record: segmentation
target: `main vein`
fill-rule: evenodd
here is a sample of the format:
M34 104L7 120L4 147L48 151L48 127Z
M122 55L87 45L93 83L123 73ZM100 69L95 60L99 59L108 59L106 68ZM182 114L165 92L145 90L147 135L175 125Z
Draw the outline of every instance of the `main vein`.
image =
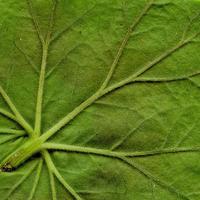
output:
M113 151L105 149L100 149L88 147L84 147L71 145L60 144L52 143L44 143L42 146L42 148L52 150L56 150L72 152L77 153L92 154L109 157L113 157L118 158L123 156L124 157L143 157L161 155L168 154L187 153L198 152L200 151L200 147L185 147L173 148L159 149L147 151L141 151L129 152L125 152Z
M42 112L43 99L44 91L44 86L45 78L47 63L48 54L49 46L51 38L52 31L54 23L55 11L56 11L57 1L55 1L53 6L52 7L52 11L50 15L49 25L48 30L46 36L46 38L44 42L42 42L42 57L40 73L38 90L36 107L35 120L35 125L34 129L35 135L39 135L38 136L41 134L41 130ZM38 28L37 27L38 34L41 35ZM37 21L36 24L38 24Z
M36 108L35 119L35 126L34 131L36 135L40 135L41 131L41 123L42 107L43 101L44 85L45 75L47 62L48 50L48 44L46 43L43 47L43 54L42 58L40 74L39 81L38 91L37 98Z

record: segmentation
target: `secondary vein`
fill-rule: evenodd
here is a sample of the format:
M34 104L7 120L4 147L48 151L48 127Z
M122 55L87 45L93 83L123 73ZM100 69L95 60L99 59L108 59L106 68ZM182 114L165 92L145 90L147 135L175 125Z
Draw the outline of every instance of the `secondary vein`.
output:
M135 73L131 75L127 78L117 83L112 85L113 86L107 87L104 91L104 95L113 91L126 85L130 83L137 82L139 77L146 72L159 63L167 58L181 48L185 46L191 42L190 40L184 40L186 41L182 42L179 43L175 46L165 52L156 58L154 60L143 67L138 71Z
M51 171L57 178L60 182L71 195L77 200L82 200L82 199L76 192L64 179L60 173L55 166L48 152L49 151L44 150L43 152L42 150L42 153L45 159L46 163L48 167Z
M190 198L189 198L184 194L178 190L177 190L172 186L164 181L162 181L162 180L151 173L144 168L133 160L128 159L124 157L121 157L120 160L124 163L130 166L133 170L137 170L139 173L153 182L165 189L169 192L174 194L180 198L184 200L190 200Z
M39 25L35 16L33 12L33 8L32 1L31 0L27 0L28 7L29 13L30 13L33 24L36 31L39 39L42 45L44 45L44 39L41 33Z
M56 189L54 175L50 166L50 163L47 163L48 173L49 171L49 177L51 189L52 196L52 200L57 200L57 195L56 192L57 194Z
M32 165L28 171L17 183L13 185L8 193L5 197L4 200L5 200L9 199L10 195L22 184L23 184L23 183L31 174L34 170L37 165L37 161L36 163Z
M39 181L43 165L43 161L42 158L39 162L37 169L35 180L31 191L29 196L27 200L32 200L35 194Z
M119 48L112 64L106 78L101 87L102 91L108 85L114 73L116 68L123 53L124 49L127 45L128 42L130 38L132 33L137 26L148 11L151 8L153 1L149 1L138 17L136 19L130 26L127 31L123 40Z
M16 117L11 113L1 108L0 109L0 114L8 118L9 119L10 119L17 122L18 121Z
M26 131L22 130L19 130L7 128L0 128L0 133L4 133L2 134L6 133L15 135L20 136L22 136L26 134Z
M6 115L6 116L15 120L25 129L30 136L34 135L33 134L33 130L32 128L28 123L23 117L19 111L18 110L13 103L10 98L2 87L1 85L0 88L0 93L7 104L11 110L15 115L15 117L14 117L6 111L1 110L2 114Z

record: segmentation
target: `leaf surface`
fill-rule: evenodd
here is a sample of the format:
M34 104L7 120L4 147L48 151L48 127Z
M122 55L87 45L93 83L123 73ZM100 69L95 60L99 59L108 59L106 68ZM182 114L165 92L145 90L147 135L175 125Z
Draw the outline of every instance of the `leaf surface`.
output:
M0 182L0 195L3 200L65 200L125 200L198 200L200 196L199 172L200 168L199 104L200 70L200 2L196 0L97 0L34 0L1 0L0 5L0 112L0 159L1 163ZM29 155L26 151L15 153L35 138L39 138L42 142L41 146ZM15 161L27 153L27 157L14 166L13 155Z

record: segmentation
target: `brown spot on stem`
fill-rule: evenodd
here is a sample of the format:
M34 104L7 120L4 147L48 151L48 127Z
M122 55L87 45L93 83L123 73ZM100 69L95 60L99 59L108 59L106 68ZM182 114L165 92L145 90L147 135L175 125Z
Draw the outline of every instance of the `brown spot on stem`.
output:
M14 167L9 163L5 163L5 164L0 167L2 168L0 168L2 172L9 172L13 171Z

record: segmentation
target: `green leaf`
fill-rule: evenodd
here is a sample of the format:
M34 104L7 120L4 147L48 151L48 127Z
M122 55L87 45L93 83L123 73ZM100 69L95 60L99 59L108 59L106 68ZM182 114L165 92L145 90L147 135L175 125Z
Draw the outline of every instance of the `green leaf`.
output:
M3 200L111 200L198 200L200 196L200 164L199 105L200 93L200 55L200 0L83 0L1 0L0 5L0 157L0 195Z

